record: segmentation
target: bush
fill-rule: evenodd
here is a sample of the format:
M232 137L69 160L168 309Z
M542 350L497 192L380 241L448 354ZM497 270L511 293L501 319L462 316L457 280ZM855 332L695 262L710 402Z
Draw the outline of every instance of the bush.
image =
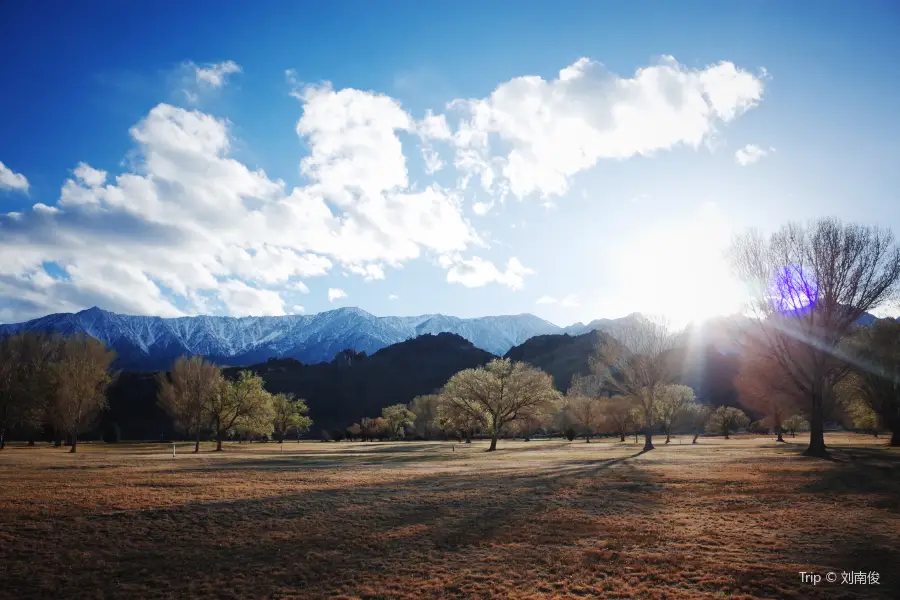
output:
M115 423L111 423L104 432L103 437L103 441L107 443L119 443L121 440L121 430L119 426Z
M576 438L577 434L577 433L574 428L570 426L564 431L564 435L567 440L571 442L572 441Z
M344 439L345 435L345 432L339 429L335 429L331 431L331 435L332 439L336 441L340 441Z

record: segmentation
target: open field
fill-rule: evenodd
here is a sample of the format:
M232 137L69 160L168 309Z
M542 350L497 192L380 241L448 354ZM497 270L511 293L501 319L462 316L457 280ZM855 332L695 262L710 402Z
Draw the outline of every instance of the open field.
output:
M63 448L14 446L0 454L0 592L4 598L629 598L900 598L900 453L867 436L830 435L834 461L801 458L802 443L775 444L770 438L703 439L696 447L681 439L643 455L632 442L501 441L498 453L484 454L486 443L300 443L227 445L226 452L192 455L185 444L173 460L170 446L145 444L83 444L75 456ZM841 571L880 572L880 585L839 585ZM838 572L838 583L801 583L800 572Z

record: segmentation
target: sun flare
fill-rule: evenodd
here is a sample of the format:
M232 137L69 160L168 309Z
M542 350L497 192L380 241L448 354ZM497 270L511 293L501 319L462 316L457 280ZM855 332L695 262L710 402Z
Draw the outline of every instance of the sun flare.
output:
M622 265L627 265L624 276L633 304L639 311L662 315L677 327L719 316L732 314L740 310L742 299L741 289L730 273L724 254L730 235L729 228L713 209L707 207L696 220L646 232L627 253Z

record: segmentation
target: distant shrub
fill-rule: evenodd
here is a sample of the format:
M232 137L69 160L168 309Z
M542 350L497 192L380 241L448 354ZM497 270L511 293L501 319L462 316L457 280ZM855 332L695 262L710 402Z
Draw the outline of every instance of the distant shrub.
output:
M570 426L564 431L564 435L567 440L571 442L572 441L576 438L577 434L576 430L572 427Z
M770 434L770 428L766 426L762 421L755 421L749 424L748 430L750 433L766 435Z
M339 429L335 429L330 432L331 436L334 441L340 441L344 439L345 437L345 432Z

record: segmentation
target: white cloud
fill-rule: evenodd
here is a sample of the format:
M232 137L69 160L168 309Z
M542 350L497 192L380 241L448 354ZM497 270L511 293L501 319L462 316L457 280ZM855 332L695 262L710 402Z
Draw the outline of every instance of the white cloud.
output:
M541 296L536 302L536 304L553 304L557 303L557 299L553 297L549 296Z
M381 280L385 278L384 270L379 265L373 264L369 264L367 265L350 265L346 268L352 273L364 277L365 281Z
M770 147L768 150L764 149L752 144L748 144L735 152L735 162L741 166L747 166L757 162L771 153L775 153L775 148Z
M241 72L242 70L240 66L232 60L228 60L220 63L211 63L202 67L194 65L196 78L197 83L205 83L215 88L221 88L225 83L228 75Z
M6 189L19 191L27 193L29 188L29 183L27 179L24 175L15 172L10 169L0 160L0 190Z
M295 281L288 285L288 289L293 291L297 291L303 294L308 294L310 290L302 281Z
M292 312L293 314L304 313L306 308L301 305L294 305L292 308Z
M341 289L337 288L329 288L327 293L329 302L334 302L335 300L347 297L347 295L345 291Z
M493 201L489 202L477 202L473 204L472 208L473 212L477 215L482 216L486 215L494 206L494 202Z
M399 296L395 294L390 294L388 297L389 300L395 300L399 299Z
M632 78L624 78L609 71L601 64L584 58L561 70L557 79L548 81L536 76L517 77L500 85L485 99L455 100L450 106L463 114L453 140L457 148L456 165L470 176L480 176L484 188L493 189L498 181L505 181L513 194L520 198L533 193L543 196L560 195L568 190L570 176L593 166L601 159L623 159L639 155L645 156L681 145L697 148L715 132L717 124L730 121L757 104L762 98L764 78L740 69L730 62L723 62L701 69L693 69L680 64L673 57L663 57L657 64L637 70ZM492 145L509 149L498 153L491 153Z
M524 276L534 274L533 270L523 266L517 258L513 257L509 259L505 271L501 271L491 262L477 257L467 260L459 259L442 262L448 268L447 281L451 283L458 283L467 287L481 287L490 283L497 283L505 285L511 289L518 290L524 286Z
M74 171L77 180L89 187L98 187L104 185L107 177L106 171L95 169L83 162L80 162Z
M225 306L227 314L234 316L275 316L284 315L284 301L277 292L254 288L239 280L229 280L218 285L220 299Z

